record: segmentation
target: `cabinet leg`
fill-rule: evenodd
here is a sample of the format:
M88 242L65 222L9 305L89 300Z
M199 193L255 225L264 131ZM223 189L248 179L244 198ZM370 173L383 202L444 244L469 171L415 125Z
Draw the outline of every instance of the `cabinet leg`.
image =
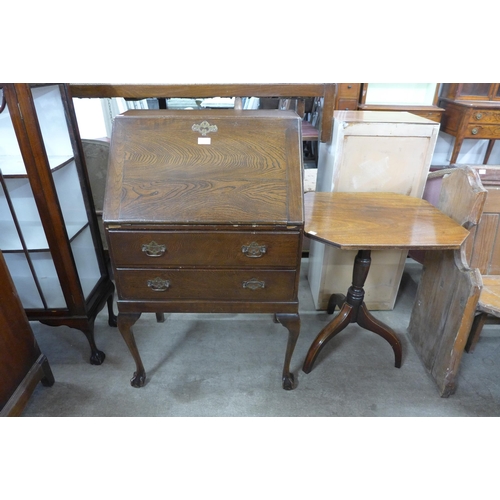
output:
M145 385L146 375L144 367L142 363L132 330L132 326L134 325L141 315L141 313L125 314L119 312L118 319L118 328L129 349L130 352L136 364L136 369L131 380L131 385L134 387L142 387Z
M105 353L97 348L95 341L94 334L94 325L93 321L89 321L86 327L82 327L81 330L85 335L89 343L91 349L90 364L95 365L100 365L104 362L105 358Z
M113 305L114 293L111 293L107 300L108 316L108 325L112 327L116 327L117 325L117 317L114 313L113 309Z
M291 390L295 388L294 376L290 371L290 363L298 338L300 331L300 318L299 314L275 314L275 320L281 324L287 329L289 333L283 370L282 377L282 385L284 390Z
M495 143L495 139L490 139L488 143L487 149L485 155L483 162L483 164L487 164L493 148Z
M40 363L40 364L42 375L42 376L40 380L43 386L49 387L53 385L55 381L54 376L53 374L50 366L48 360L44 354L43 356Z
M452 152L452 154L450 160L450 164L452 164L456 163L460 150L464 140L463 137L456 137Z

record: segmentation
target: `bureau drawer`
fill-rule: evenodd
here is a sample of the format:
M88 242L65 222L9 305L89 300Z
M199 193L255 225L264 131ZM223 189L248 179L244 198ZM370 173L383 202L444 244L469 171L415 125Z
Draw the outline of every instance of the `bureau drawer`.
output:
M337 105L337 109L342 110L347 110L356 111L358 107L358 100L356 99L350 99L340 98Z
M344 98L354 98L358 99L360 90L360 83L338 83L338 96Z
M119 299L124 300L150 301L189 300L244 301L252 302L273 301L289 301L296 300L296 271L257 271L205 270L187 269L177 270L127 270L117 270L115 277Z
M196 231L183 233L164 231L121 231L113 230L108 232L110 249L115 267L168 267L172 266L223 267L296 267L299 257L300 233L296 232L285 233L281 232L270 233L264 232L238 232Z
M500 124L496 125L490 125L468 124L466 136L467 138L500 139Z
M470 122L488 124L500 124L500 111L487 111L479 110L481 111L476 111L471 114Z

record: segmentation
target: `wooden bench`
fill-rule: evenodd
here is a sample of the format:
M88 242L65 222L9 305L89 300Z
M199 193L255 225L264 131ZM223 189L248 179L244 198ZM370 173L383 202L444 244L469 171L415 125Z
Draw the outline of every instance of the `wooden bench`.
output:
M488 191L488 195L481 220L476 231L471 258L471 266L477 267L482 275L483 285L470 335L465 347L466 352L472 353L479 339L484 324L488 322L498 322L500 315L500 165L471 165L479 174L484 187Z
M410 319L408 335L423 364L436 383L441 397L447 397L455 392L460 363L472 325L482 286L481 274L477 268L471 268L468 263L474 239L474 230L482 215L487 193L481 183L478 173L470 167L454 168L443 177L437 207L472 232L459 250L435 251L425 253L422 273Z
M467 257L471 267L478 269L482 277L482 287L472 328L465 347L466 352L472 353L479 339L483 326L489 322L499 323L500 314L500 165L467 165L478 173L482 184L488 193L480 221L468 240L467 251ZM427 184L423 197L433 204L437 204L443 176L461 165L451 165L445 168L439 168L435 167L435 171L429 173ZM423 262L423 253L413 252L409 255L419 262Z

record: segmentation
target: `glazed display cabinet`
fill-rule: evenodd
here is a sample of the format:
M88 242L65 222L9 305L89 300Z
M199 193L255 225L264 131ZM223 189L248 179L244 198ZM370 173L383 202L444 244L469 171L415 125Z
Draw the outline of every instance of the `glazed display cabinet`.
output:
M94 321L98 312L108 305L109 325L116 326L116 318L113 313L113 300L114 286L110 278L98 228L72 102L65 84L0 84L0 247L29 320L55 326L65 325L82 331L90 343L92 364L102 364L105 354L97 348L94 338Z

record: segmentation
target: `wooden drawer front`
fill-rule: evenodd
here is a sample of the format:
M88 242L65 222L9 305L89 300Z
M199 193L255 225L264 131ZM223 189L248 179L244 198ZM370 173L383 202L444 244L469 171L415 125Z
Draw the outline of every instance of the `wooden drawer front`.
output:
M264 271L198 270L194 269L188 270L142 270L118 270L115 275L119 299L144 301L194 300L241 301L257 302L266 301L287 301L296 300L296 292L295 287L296 271Z
M356 99L346 99L342 98L338 100L337 109L342 110L347 110L356 111L358 107L358 100Z
M482 110L478 111L474 111L471 116L470 122L486 124L500 124L500 111L485 111Z
M359 97L360 87L360 83L339 83L338 86L338 96L344 98L355 98L357 102L357 100Z
M124 231L110 231L108 237L115 267L156 267L185 266L210 267L296 267L299 254L300 234L296 232L290 233L213 232L191 232L179 233L163 231L152 232Z
M482 125L468 124L467 130L466 137L471 138L500 139L500 125Z
M412 113L427 119L432 120L439 123L441 120L442 115L442 111L409 111Z

